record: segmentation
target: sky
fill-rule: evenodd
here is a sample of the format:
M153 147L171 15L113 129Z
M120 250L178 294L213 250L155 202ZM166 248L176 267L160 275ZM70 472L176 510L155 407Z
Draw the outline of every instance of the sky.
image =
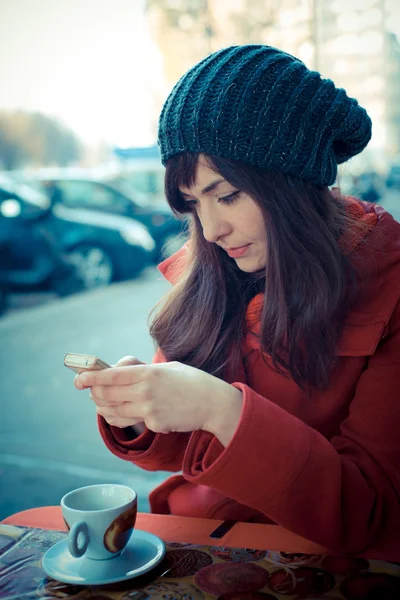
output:
M144 0L0 0L0 110L19 108L43 112L59 118L68 125L87 143L103 141L123 147L149 145L154 142L151 132L151 120L154 116L151 89L160 84L162 78L161 59L149 36L144 15Z

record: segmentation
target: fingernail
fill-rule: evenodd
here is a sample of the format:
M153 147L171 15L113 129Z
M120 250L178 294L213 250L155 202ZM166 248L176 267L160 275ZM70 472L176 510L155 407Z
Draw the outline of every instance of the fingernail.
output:
M81 387L84 387L87 383L88 380L86 375L80 375L78 381Z

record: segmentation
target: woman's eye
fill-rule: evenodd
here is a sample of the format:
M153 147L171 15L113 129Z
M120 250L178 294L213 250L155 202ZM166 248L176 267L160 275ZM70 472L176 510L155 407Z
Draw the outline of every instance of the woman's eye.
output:
M229 204L233 202L238 196L240 194L240 190L238 190L226 196L219 198L219 201L224 203L225 204Z
M197 204L197 200L185 200L185 205L191 207L195 206Z
M234 202L239 195L241 190L237 190L228 195L218 198L218 202L222 202L224 204L230 204ZM185 200L184 202L186 207L194 208L195 207L199 205L198 200L194 199L190 199L192 200Z

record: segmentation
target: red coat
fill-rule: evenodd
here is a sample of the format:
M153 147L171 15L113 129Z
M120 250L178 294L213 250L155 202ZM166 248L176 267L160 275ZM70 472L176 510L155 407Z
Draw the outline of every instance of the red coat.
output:
M336 552L360 555L364 552L400 562L400 225L380 206L352 203L367 226L367 235L350 236L344 242L348 252L358 246L364 278L369 278L370 295L347 316L338 352L338 359L327 391L314 391L309 399L293 381L278 375L263 363L256 337L249 335L243 341L242 354L248 356L247 367L239 369L232 384L243 392L243 408L236 432L226 448L209 432L155 434L148 430L135 440L129 440L126 430L111 427L99 418L100 432L107 446L114 454L147 470L182 471L182 475L173 476L150 494L151 511L158 513L279 524ZM252 300L247 311L247 320L257 331L262 298L260 294ZM175 283L177 276L177 256L163 262L159 268L168 280ZM158 351L154 362L163 362L163 355Z

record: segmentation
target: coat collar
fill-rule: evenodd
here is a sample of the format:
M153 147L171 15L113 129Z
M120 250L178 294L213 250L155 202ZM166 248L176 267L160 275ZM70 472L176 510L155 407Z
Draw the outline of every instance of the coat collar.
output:
M190 242L187 242L182 248L171 256L166 259L157 266L158 270L164 277L169 282L174 285L178 282L182 274L183 274L190 259Z

